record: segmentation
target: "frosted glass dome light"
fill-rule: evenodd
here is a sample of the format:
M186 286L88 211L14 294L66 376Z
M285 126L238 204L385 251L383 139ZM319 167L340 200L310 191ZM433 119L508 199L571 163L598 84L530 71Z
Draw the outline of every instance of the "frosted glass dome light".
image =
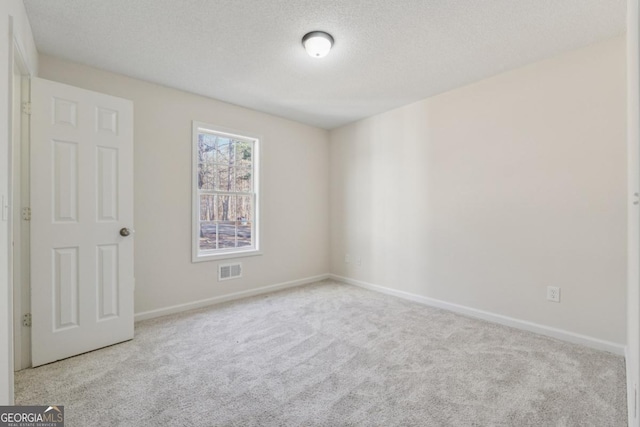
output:
M330 34L322 31L313 31L313 32L306 33L302 39L302 44L309 55L315 58L322 58L328 54L333 44L334 40Z

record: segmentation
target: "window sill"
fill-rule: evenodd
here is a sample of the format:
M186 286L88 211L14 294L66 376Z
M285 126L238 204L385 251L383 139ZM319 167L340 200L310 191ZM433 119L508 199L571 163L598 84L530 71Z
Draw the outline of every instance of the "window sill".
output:
M200 255L196 255L192 257L192 263L223 260L236 258L256 256L261 256L264 252L254 249L243 251L237 251L226 253L210 254Z

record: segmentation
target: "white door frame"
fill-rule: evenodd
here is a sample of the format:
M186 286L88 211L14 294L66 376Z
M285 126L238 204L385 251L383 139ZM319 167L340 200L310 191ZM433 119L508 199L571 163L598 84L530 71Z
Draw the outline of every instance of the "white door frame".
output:
M13 161L11 170L12 224L12 232L13 246L12 250L13 296L13 315L14 372L31 366L30 359L30 329L23 326L22 316L30 311L29 252L29 222L21 219L21 208L29 206L29 115L23 112L21 106L29 101L30 73L16 40L14 40L13 62L15 71L12 75L12 87L14 91L19 90L20 96L18 112L14 103L12 110L12 126L17 113L20 117L19 132L12 132L13 138L11 146ZM20 81L16 82L16 70L20 77Z
M640 141L640 41L639 22L640 12L638 0L627 0L627 160L628 164L627 177L628 181L627 190L629 194L627 225L627 245L628 252L627 275L627 342L626 355L628 423L630 427L640 427L640 403L639 399L640 373L640 205L636 203L640 201Z
M6 142L8 146L7 169L8 184L7 189L7 203L10 204L13 197L13 169L12 165L13 149L13 124L15 113L12 109L14 93L14 80L13 69L15 64L22 75L28 77L34 75L34 70L29 67L23 47L19 40L20 35L16 33L13 16L9 16L9 40L8 53L9 53L7 86L10 103L8 110ZM6 376L8 382L8 404L14 404L14 378L13 374L14 368L13 338L14 326L13 310L14 306L13 269L13 261L14 257L13 248L13 215L9 207L8 218L6 225L8 234L7 245L8 256L7 265L7 308L6 319L8 327L6 345L7 356L9 372L1 374L2 378Z

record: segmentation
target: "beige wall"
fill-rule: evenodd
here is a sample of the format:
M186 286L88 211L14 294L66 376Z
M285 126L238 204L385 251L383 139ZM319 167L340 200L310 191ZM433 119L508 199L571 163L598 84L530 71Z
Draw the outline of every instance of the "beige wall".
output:
M134 142L135 209L135 270L136 280L135 309L138 313L328 273L328 135L326 131L214 100L45 56L40 56L40 77L133 100L135 121ZM195 120L262 136L261 188L262 192L262 256L241 258L244 269L242 279L217 282L217 262L191 263L191 120Z
M618 343L625 344L626 217L625 102L625 40L618 38L512 71L426 100L348 125L331 132L331 272L370 283ZM562 287L560 304L545 301L547 285ZM344 263L345 254L350 254L352 263ZM360 256L362 265L353 262Z
M136 291L137 313L325 273L329 270L328 253L334 274L618 343L625 343L626 216L625 185L625 42L619 38L541 62L331 131L328 158L327 132L235 106L45 56L40 57L42 77L131 99L135 103ZM263 257L244 258L245 277L239 281L216 283L216 262L190 263L190 124L193 119L263 135ZM562 287L562 303L556 304L545 301L547 285ZM331 204L329 229L327 199ZM353 262L343 263L347 253Z

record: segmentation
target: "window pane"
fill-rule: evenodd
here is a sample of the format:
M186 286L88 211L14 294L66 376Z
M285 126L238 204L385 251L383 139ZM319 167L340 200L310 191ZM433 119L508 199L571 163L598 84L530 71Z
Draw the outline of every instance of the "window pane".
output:
M246 247L252 245L252 223L245 221L239 221L237 228L237 232L238 240L237 238L238 247Z
M238 243L238 247L252 246L253 243L252 238L253 205L253 196L237 196L236 205L238 221L237 229Z
M236 141L236 166L243 167L251 167L252 158L253 144L248 142L240 141Z
M214 190L214 181L215 177L214 170L212 164L208 164L200 163L198 166L198 189L205 190Z
M198 134L198 188L212 190L214 183L214 171L213 167L215 155L216 141L216 137L208 134Z
M215 202L216 195L200 195L200 221L213 221L219 219L218 216L217 206Z
M236 216L237 220L242 222L253 221L253 196L238 196L236 202Z
M218 137L217 144L216 157L216 162L221 165L233 166L235 157L235 145L233 140L226 138Z
M234 168L224 165L218 165L216 172L216 190L219 191L231 192L235 191L234 188Z
M198 135L199 140L199 151L200 161L213 162L215 154L217 137L213 135L202 133Z
M216 224L212 222L200 222L200 231L199 246L200 250L206 250L217 249L216 244L216 234L217 236L216 228Z
M247 168L236 168L235 173L235 192L252 192L252 173L251 169Z
M217 195L217 211L218 215L217 219L224 221L236 221L236 196L224 195Z
M232 248L236 247L236 221L225 221L218 224L218 248Z

